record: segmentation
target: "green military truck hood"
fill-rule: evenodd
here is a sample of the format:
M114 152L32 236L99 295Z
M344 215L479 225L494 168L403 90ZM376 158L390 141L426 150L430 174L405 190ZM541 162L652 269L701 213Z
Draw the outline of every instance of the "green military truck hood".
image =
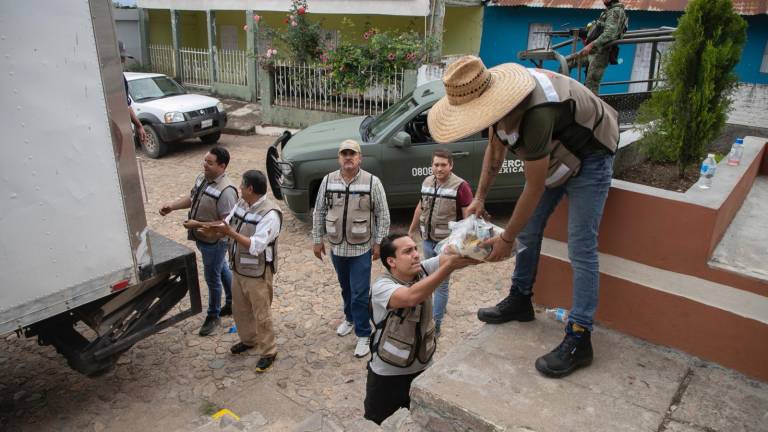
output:
M341 142L346 139L354 139L362 143L362 139L360 133L360 126L365 118L364 116L356 117L320 123L309 127L297 133L288 141L283 149L282 154L283 159L292 161L303 160L313 160L317 159L320 153L331 153L331 157L334 157Z

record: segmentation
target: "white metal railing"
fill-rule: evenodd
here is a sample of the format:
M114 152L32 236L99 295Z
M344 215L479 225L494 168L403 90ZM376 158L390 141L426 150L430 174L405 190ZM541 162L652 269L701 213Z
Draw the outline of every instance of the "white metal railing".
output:
M150 60L152 70L157 73L160 73L171 76L176 76L175 69L175 53L171 45L156 45L152 44L148 46L149 50Z
M348 92L343 91L333 84L329 74L323 66L281 61L276 63L273 76L275 93L274 105L305 109L360 115L373 115L381 113L403 96L404 80L404 70L397 71L393 77L383 78L369 70L360 72L368 77L368 89L363 92L354 91Z
M181 62L181 80L183 84L192 86L203 87L211 87L211 81L209 65L210 60L209 51L205 49L187 47L179 49L179 53Z
M219 50L217 54L217 82L236 85L247 86L247 55L245 51L239 50Z

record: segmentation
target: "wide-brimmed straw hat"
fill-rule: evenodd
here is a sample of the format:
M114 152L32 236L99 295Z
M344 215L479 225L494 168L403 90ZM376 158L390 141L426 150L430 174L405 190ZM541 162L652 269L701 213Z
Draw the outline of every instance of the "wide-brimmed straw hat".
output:
M473 56L465 56L448 66L443 76L446 95L431 108L428 115L428 127L431 135L438 143L447 143L459 140L485 129L499 121L526 98L535 88L534 78L527 69L518 64L508 63L487 69L480 58Z

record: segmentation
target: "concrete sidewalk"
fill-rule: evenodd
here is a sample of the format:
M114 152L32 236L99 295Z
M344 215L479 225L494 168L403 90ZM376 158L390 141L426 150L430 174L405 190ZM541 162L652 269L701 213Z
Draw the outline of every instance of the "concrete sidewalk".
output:
M613 331L597 328L592 336L596 356L592 366L559 380L542 377L534 368L535 359L555 347L563 338L562 325L539 314L534 322L484 326L477 334L465 340L443 359L413 382L411 416L427 431L518 431L537 432L588 431L707 432L768 431L768 385L748 378L735 372L681 353L653 345Z
M279 136L286 130L296 133L295 129L276 126L262 125L261 111L261 107L260 103L253 103L235 99L218 98L224 104L228 117L227 126L223 129L223 133L233 135L250 135Z

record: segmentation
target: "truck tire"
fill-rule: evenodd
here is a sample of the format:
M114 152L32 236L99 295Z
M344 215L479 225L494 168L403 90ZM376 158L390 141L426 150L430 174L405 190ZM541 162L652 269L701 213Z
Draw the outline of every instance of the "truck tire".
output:
M152 126L148 125L144 125L147 137L146 141L142 145L143 149L147 156L154 159L162 157L168 151L168 144L162 140Z
M200 140L205 144L215 144L220 139L221 133L220 131L214 133L206 135L200 136Z

